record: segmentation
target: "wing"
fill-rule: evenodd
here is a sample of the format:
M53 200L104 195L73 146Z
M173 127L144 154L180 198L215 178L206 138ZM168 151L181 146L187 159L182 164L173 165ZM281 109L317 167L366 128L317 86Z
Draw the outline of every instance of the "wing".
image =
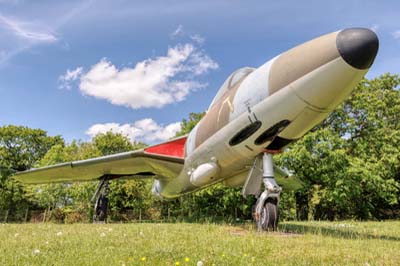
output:
M186 136L164 143L139 150L85 160L58 164L56 165L15 173L14 178L24 183L35 184L57 182L88 181L96 180L106 175L112 178L121 178L128 177L130 178L151 177L156 175L162 178L173 178L177 176L183 168L184 160L184 147L186 140Z

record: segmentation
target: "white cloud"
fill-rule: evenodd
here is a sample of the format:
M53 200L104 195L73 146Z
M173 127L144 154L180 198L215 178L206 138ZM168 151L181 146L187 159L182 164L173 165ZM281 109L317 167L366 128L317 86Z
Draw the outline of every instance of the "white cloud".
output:
M202 51L190 44L176 46L168 49L167 55L154 58L150 58L137 63L133 68L127 67L119 69L109 61L105 59L100 60L97 64L93 65L89 71L81 75L79 88L83 94L106 100L116 105L126 106L134 109L155 107L160 108L171 103L183 101L191 91L204 87L207 85L193 80L194 77L205 73L210 70L218 68L218 64Z
M28 22L24 22L14 19L10 18L0 15L0 25L4 27L13 32L13 34L25 40L39 42L46 42L50 43L55 42L59 39L51 31L33 23Z
M195 43L201 46L205 42L205 38L199 34L191 34L185 31L183 26L181 25L180 25L171 33L170 34L170 38L172 39L176 39L181 38L179 39L186 37Z
M65 89L70 90L71 88L71 82L72 82L78 79L82 74L83 68L81 67L77 67L76 69L72 70L67 70L64 75L59 76L59 81L60 83L59 88L61 89Z
M201 45L205 42L205 38L198 34L193 34L195 35L191 35L190 38L195 42L200 45Z
M93 137L100 133L105 133L110 131L116 133L120 133L124 135L129 137L133 141L140 141L146 143L152 143L164 141L174 137L176 133L181 129L180 122L172 123L165 126L156 123L153 119L149 118L145 118L137 121L132 124L124 124L114 123L96 124L91 126L86 132L87 135Z
M183 26L181 25L179 25L170 35L171 38L174 38L184 35L184 33Z
M200 75L205 73L210 69L217 69L219 65L208 56L204 54L200 53L194 53L190 59L189 58L190 64L190 65L188 69L195 75Z
M7 50L5 56L0 57L0 67L6 65L12 58L21 53L28 51L37 44L44 43L55 43L60 39L55 32L60 28L76 17L81 15L86 10L94 4L95 0L88 0L86 1L82 1L68 10L63 9L62 13L57 15L55 20L50 20L45 11L47 10L39 8L42 12L35 15L35 21L23 21L14 17L5 16L0 13L0 28L4 28L6 30L11 32L16 38L12 38L11 40L2 40L2 42L10 43L12 48ZM9 0L13 3L18 4L21 0ZM41 23L39 24L36 19L40 19Z
M396 39L400 39L400 30L399 30L392 32L392 36Z

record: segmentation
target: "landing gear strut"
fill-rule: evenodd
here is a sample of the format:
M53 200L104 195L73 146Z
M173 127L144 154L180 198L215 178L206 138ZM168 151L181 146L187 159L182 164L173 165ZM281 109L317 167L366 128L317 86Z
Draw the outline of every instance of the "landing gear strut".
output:
M279 217L278 207L282 188L275 182L272 154L265 151L261 156L257 157L247 179L241 195L245 196L250 194L256 196L258 199L253 209L253 216L256 222L259 231L270 230L275 231L277 228ZM265 189L261 194L260 190L263 182Z
M108 187L109 183L109 177L105 177L100 180L100 181L94 194L91 200L92 203L94 203L94 208L93 223L105 223L107 218L108 202L108 195L109 191Z
M282 189L275 181L274 174L272 154L268 153L264 153L262 158L263 174L262 178L264 184L265 190L261 194L257 201L255 210L255 214L258 230L270 230L275 231L277 228L279 216L278 210L278 206Z

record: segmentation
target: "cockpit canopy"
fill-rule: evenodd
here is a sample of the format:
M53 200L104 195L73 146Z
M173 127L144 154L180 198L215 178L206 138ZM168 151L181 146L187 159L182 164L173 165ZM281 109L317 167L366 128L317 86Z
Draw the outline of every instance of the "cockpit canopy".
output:
M255 68L248 67L244 67L237 70L230 75L223 84L218 91L211 104L210 105L209 109L220 99L222 95L224 95L226 91L234 87L241 79L249 74L255 70Z

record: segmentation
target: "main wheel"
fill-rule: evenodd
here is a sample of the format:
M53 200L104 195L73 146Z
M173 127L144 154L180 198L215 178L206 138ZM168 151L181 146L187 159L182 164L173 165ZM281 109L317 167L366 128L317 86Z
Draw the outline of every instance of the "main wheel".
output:
M261 212L260 217L257 223L259 229L263 230L272 231L276 231L278 224L279 215L278 211L277 200L275 199L268 198L265 203L264 207L263 207Z
M103 222L105 222L107 218L108 200L108 198L104 195L100 195L100 196L98 199L95 212L94 221Z

